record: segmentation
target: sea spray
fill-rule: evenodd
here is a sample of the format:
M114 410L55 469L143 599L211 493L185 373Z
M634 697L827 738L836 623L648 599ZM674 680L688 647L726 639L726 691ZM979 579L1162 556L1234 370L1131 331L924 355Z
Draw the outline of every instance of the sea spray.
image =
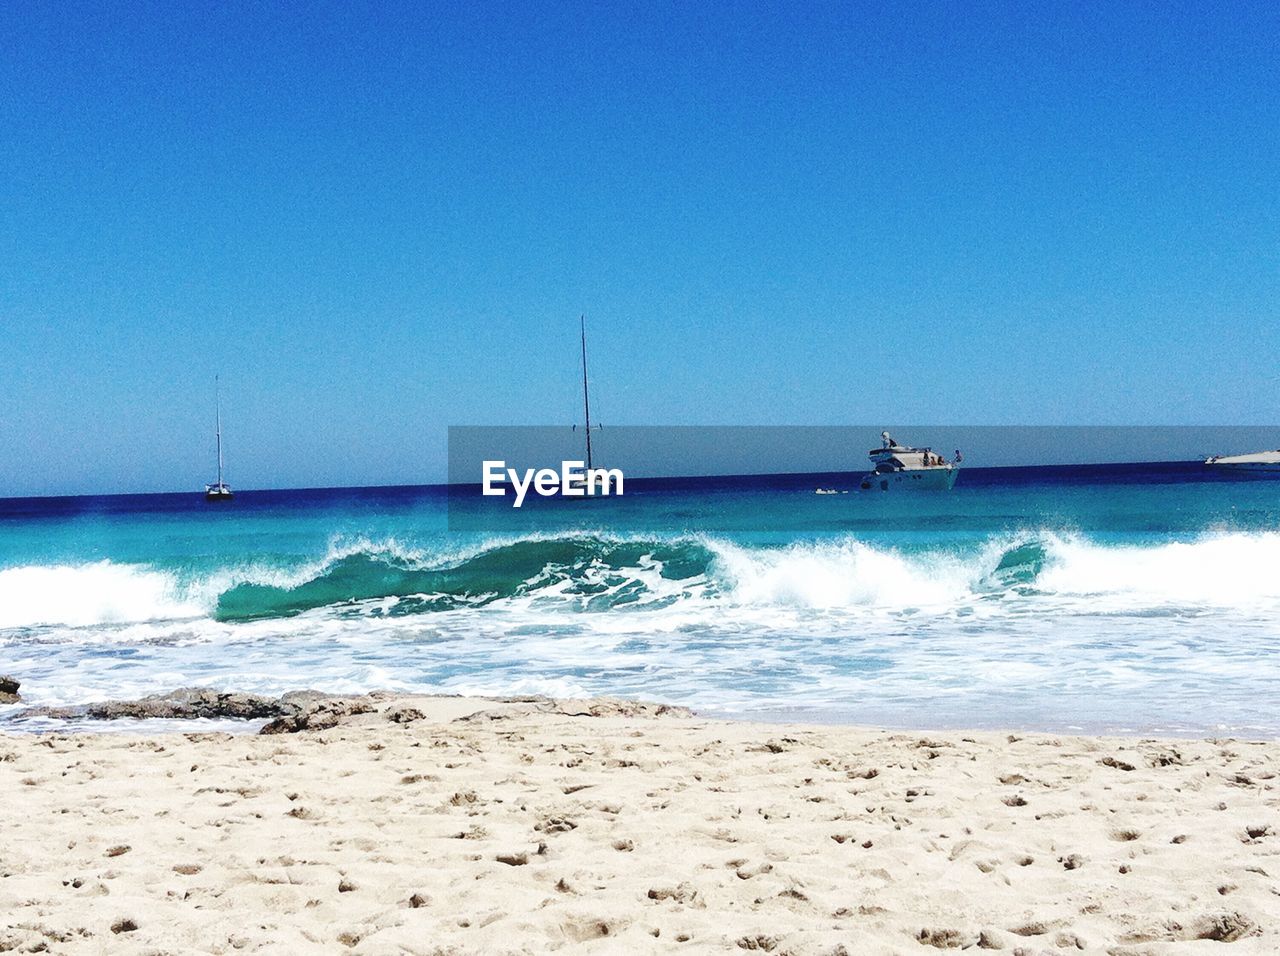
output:
M84 626L154 620L182 620L200 616L210 609L184 593L173 574L104 560L80 565L20 566L0 570L0 634L4 629L40 625Z

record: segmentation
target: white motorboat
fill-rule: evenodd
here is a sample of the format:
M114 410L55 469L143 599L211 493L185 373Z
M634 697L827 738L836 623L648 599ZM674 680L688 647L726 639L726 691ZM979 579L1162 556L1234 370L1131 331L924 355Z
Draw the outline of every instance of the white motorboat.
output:
M1280 450L1274 450L1254 453L1230 456L1211 456L1204 461L1206 465L1233 471L1280 473Z
M864 490L880 489L884 491L901 488L924 490L951 490L955 483L961 458L958 449L954 460L948 460L927 447L921 448L899 445L887 431L882 433L882 446L868 452L874 469L861 479L860 488Z

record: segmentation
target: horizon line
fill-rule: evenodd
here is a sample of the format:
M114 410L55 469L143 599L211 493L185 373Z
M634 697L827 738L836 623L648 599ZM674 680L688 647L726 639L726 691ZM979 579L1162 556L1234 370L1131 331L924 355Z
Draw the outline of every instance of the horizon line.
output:
M444 482L261 487L239 488L234 494L256 494L286 492L382 491L406 489L438 489L480 487L481 481ZM867 469L793 472L754 472L670 475L626 475L627 481L680 481L704 479L799 478L810 476L861 475L869 473ZM1166 465L1203 464L1203 458L1161 460L1090 462L1066 462L1039 464L1001 465L965 465L960 471L985 471L1078 468L1102 468L1131 465L1159 466ZM181 490L58 494L50 495L0 495L0 503L20 501L68 500L86 498L203 496L203 490L196 488Z

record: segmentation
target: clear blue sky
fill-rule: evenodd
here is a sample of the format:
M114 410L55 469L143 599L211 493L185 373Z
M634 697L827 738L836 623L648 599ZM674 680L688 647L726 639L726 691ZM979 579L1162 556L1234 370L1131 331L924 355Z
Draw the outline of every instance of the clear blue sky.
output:
M1280 423L1280 9L1273 3L920 4L337 4L220 4L6 4L0 14L0 494L193 489L212 476L212 376L223 373L230 481L243 488L442 480L447 424L568 423L577 416L577 315L589 315L596 412L604 423Z

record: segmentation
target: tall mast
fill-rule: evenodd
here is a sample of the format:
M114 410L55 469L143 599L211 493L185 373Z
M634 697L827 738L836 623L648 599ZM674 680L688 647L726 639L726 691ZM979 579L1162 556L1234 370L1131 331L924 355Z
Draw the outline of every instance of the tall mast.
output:
M218 464L217 483L220 487L223 483L223 459L221 443L220 420L220 387L219 376L215 375L215 382L216 424L216 437Z
M593 469L591 441L591 430L587 367L587 357L585 337L585 315L581 315L580 319L581 327L581 341L583 373L584 407L586 434L586 466L588 470Z

